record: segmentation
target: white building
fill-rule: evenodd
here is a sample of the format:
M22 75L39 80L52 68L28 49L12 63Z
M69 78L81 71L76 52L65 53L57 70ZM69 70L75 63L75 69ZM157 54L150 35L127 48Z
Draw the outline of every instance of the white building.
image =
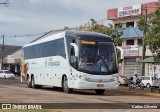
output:
M3 52L2 49L0 50L0 69L11 70L16 72L20 72L21 55L22 54L21 47L21 46L4 45ZM0 45L0 49L1 47L2 48L2 45ZM2 59L3 56L3 61ZM3 62L3 67L2 65Z
M123 35L120 37L123 39L122 46L121 46L124 51L124 59L122 63L120 65L120 69L121 75L130 76L134 75L134 71L138 73L138 75L142 75L141 73L142 73L142 63L140 63L142 58L142 50L143 52L142 46L143 32L139 30L137 26L137 22L139 15L146 15L146 11L147 11L147 15L152 12L156 10L156 2L151 2L149 3L140 4L136 5L126 6L118 8L110 9L107 12L107 19L113 21L113 25L115 26L119 23L123 23ZM144 75L153 75L155 74L151 74L151 69L149 69L153 64L151 63L149 64L145 64L145 74L142 74ZM145 56L147 57L151 57L152 55L152 54L148 48L147 46ZM157 68L159 71L159 78L160 76L160 63L157 64Z

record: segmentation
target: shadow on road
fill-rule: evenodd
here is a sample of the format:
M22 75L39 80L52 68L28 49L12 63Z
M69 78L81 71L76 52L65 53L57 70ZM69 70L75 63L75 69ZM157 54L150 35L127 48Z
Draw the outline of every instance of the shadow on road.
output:
M74 89L72 93L68 93L70 94L79 95L87 95L92 96L90 95L97 96L118 96L118 94L115 94L107 93L107 89L106 92L105 91L104 95L97 95L94 90L82 90ZM49 91L62 92L63 94L63 89L59 87L43 87L38 89L42 89L40 90L44 91L42 90ZM119 95L120 95L120 94L119 93Z
M106 90L105 94L103 95L98 95L99 96L119 96L134 95L142 95L140 94L132 94L132 92L150 92L150 90L148 89L141 90L137 88L133 89L132 88L129 92L128 87L124 86L121 86L117 89L119 90L126 91L124 92L112 92L115 90ZM20 83L20 79L13 79L15 80L9 79L0 79L0 85L11 86L16 87L27 88L29 89L26 84L25 84L21 82ZM82 95L92 95L96 96L97 94L96 94L94 90L77 90L73 89L75 90L71 93L69 94ZM39 88L37 88L42 90L40 91L50 91L63 93L63 92L62 88L55 87L51 87L45 86L46 87ZM1 88L3 88L2 86ZM32 89L31 87L30 89Z

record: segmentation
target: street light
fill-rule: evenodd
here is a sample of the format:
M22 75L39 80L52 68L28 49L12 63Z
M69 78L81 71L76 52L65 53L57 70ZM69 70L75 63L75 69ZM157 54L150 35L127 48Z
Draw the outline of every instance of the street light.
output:
M1 36L1 37L3 40L2 46L1 49L1 71L3 68L3 55L4 45L4 35Z

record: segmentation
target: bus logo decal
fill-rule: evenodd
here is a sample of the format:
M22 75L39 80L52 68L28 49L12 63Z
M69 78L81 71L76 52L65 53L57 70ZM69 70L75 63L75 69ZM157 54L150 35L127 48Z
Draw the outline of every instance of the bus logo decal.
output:
M48 63L48 66L60 66L60 61L52 61Z

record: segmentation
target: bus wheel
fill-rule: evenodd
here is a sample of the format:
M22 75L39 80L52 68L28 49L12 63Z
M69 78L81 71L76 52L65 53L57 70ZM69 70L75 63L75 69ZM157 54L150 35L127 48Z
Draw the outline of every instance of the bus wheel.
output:
M68 86L68 81L66 76L64 76L63 79L62 87L64 92L66 93L70 93L74 90L72 88L71 90Z
M105 91L105 89L97 89L95 90L96 94L101 95L103 95Z
M31 76L31 86L32 88L36 88L34 76Z
M30 89L31 87L31 81L29 79L29 75L27 78L27 85Z

